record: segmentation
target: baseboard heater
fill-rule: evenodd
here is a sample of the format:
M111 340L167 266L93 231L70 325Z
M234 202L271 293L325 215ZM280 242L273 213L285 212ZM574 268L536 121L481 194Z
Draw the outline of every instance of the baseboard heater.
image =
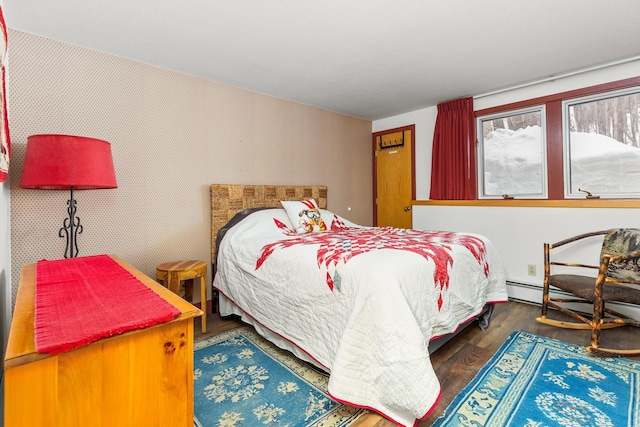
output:
M507 280L506 282L509 296L509 300L541 306L542 300L542 285L531 284ZM630 316L636 319L640 319L640 307L636 305L620 302L614 303L607 304L613 309ZM571 294L559 289L552 288L550 292L550 297L567 298L575 297ZM586 305L574 304L573 306L576 311L584 311Z

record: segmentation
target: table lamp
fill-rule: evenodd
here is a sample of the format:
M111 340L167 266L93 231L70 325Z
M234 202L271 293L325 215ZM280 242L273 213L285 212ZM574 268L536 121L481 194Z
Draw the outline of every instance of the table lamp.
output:
M21 179L19 184L20 188L51 190L70 190L70 197L67 203L68 218L63 219L63 225L59 231L59 237L66 238L65 258L72 258L78 256L77 235L82 233L83 227L80 223L80 218L76 216L76 201L74 197L74 190L100 189L117 188L110 143L102 140L87 137L57 134L39 134L28 136L24 163Z

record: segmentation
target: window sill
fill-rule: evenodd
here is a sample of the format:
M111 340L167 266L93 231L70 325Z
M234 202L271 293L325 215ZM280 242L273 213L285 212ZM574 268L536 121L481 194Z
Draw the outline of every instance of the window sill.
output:
M514 199L504 200L497 199L493 200L412 200L413 206L479 206L502 207L532 207L555 208L640 208L640 200L622 199L594 199L550 200Z

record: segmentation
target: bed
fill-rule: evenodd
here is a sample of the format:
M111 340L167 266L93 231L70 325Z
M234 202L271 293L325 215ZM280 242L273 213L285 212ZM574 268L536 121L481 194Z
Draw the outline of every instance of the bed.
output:
M480 327L487 327L493 304L507 301L503 267L494 246L486 237L476 234L395 229L388 227L363 227L327 210L327 188L323 186L281 186L212 184L211 189L212 258L213 288L219 295L219 308L221 316L238 315L266 338L300 358L330 373L328 392L333 399L350 405L372 409L399 425L412 426L431 412L439 400L441 389L428 355L472 322L479 321ZM306 216L321 223L310 227ZM289 201L286 211L281 201Z

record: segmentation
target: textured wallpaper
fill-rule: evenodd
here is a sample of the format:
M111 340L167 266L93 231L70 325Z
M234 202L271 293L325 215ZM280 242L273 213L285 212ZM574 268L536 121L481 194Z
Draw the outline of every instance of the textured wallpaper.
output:
M104 139L112 144L118 189L76 191L75 196L84 232L78 236L79 256L112 252L154 278L156 265L168 261L184 259L209 260L210 201L208 188L210 183L329 185L329 208L352 220L366 225L371 223L371 122L366 121L263 95L17 31L10 31L9 112L12 142L11 187L11 278L14 301L22 264L63 257L65 242L57 234L66 215L68 192L20 189L18 185L28 135L40 133L63 133Z

